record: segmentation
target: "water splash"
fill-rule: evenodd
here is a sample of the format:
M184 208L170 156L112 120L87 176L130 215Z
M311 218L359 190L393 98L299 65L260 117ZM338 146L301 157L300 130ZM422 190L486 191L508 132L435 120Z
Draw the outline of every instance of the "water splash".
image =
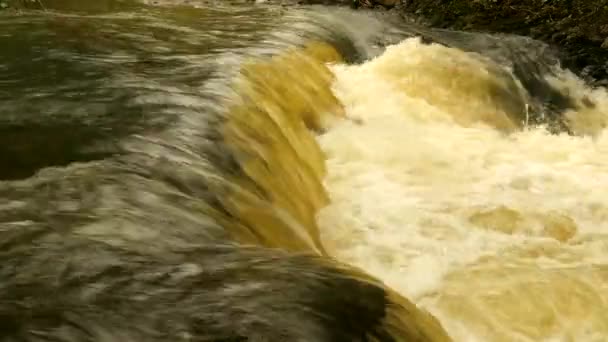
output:
M332 308L324 292L318 292L318 278L345 280L340 306L352 302L369 311L376 304L381 310L370 315L368 337L381 340L383 336L439 341L448 341L443 324L455 341L570 340L592 341L605 335L607 238L604 232L608 208L604 198L607 140L604 133L607 93L586 88L582 82L527 48L539 43L518 38L433 31L398 25L361 13L321 8L288 10L272 7L206 6L128 7L114 8L111 1L85 16L53 12L30 14L1 25L14 50L2 50L1 70L14 70L1 93L4 112L0 124L20 122L25 129L10 140L22 142L34 132L32 121L46 122L55 135L33 141L22 153L12 153L5 164L14 166L19 155L43 150L42 145L113 153L58 161L55 154L0 185L0 228L7 246L26 233L53 244L64 239L84 248L84 256L96 251L81 239L115 256L117 247L153 259L189 245L209 245L203 267L222 266L222 260L239 272L255 261L263 273L243 272L252 285L232 284L226 292L253 294L261 282L273 283L273 276L286 277L321 298L322 308L311 313L325 319ZM563 117L570 134L548 134L543 126ZM414 38L384 50L384 46L418 34L444 45L428 45ZM285 299L282 292L262 291L263 298ZM380 297L367 297L358 285L369 285ZM60 245L46 254L63 263ZM40 63L34 78L28 69L34 59ZM296 328L298 335L314 321L306 321ZM349 320L353 312L341 312L336 318ZM5 151L14 148L6 139L0 146ZM38 253L32 262L36 265L45 253ZM332 259L360 266L365 272ZM421 310L404 296L430 311Z
M329 252L342 260L362 267L429 310L441 320L455 341L601 341L608 335L608 326L604 313L608 310L607 265L608 237L605 216L608 205L602 191L607 185L608 138L603 129L608 112L606 89L591 90L567 72L556 70L549 82L580 105L566 112L573 132L592 133L592 137L550 134L541 126L517 130L525 98L516 82L477 54L443 46L421 44L418 39L410 39L391 47L382 55L361 65L331 67L336 75L334 91L346 110L347 119L334 126L318 139L328 158L326 184L331 202L318 216L322 237Z

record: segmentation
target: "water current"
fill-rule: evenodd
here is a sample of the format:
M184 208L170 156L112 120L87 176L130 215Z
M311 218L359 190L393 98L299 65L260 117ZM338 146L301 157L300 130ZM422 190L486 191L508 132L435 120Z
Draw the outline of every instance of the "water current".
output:
M96 1L90 4L58 0L45 2L45 10L0 12L0 241L8 242L12 230L44 229L62 231L145 253L193 241L225 241L313 254L360 268L438 319L453 341L608 341L608 195L608 91L592 87L560 66L554 49L525 37L428 29L376 13L328 7L283 7L263 4Z

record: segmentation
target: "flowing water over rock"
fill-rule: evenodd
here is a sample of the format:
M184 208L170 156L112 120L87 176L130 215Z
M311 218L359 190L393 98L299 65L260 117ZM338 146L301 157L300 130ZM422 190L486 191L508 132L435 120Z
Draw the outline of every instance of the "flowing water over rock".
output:
M21 326L9 340L45 329L25 319L64 308L96 322L95 328L79 328L98 340L122 338L146 340L226 338L314 341L410 341L604 341L608 335L608 201L603 190L608 184L608 140L604 132L608 119L608 94L605 89L592 89L561 67L550 48L529 38L430 30L347 9L230 4L101 1L90 8L67 1L48 1L44 11L0 12L0 255L2 259L0 300L17 303L0 308L0 317ZM96 297L97 310L120 318L106 319L73 303L71 297L87 303ZM145 288L140 281L155 276L174 292ZM116 286L108 268L135 275L130 284L122 277ZM174 295L188 286L207 292L194 298ZM66 338L63 330L44 331L47 337ZM379 300L365 286L377 289L388 299ZM147 319L164 322L149 332ZM228 321L235 321L229 336L223 335ZM46 302L45 293L54 293L57 302ZM132 312L150 312L146 319ZM312 327L318 320L327 330Z

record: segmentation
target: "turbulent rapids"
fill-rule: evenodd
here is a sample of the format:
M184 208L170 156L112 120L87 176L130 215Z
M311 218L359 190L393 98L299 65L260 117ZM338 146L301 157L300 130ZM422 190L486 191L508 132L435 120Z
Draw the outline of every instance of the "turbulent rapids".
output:
M466 33L424 28L368 13L322 7L282 8L269 5L179 5L104 1L86 10L66 0L44 10L0 15L0 341L606 341L608 335L608 201L603 191L608 185L608 91L590 86L560 66L554 50L526 37Z

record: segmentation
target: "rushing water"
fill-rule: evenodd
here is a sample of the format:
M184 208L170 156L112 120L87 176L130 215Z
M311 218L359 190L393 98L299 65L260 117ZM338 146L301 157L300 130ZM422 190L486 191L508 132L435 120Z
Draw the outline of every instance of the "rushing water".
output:
M44 229L72 234L143 253L164 252L168 247L197 242L215 243L228 241L320 255L359 267L436 317L454 341L606 341L608 335L608 202L604 189L608 187L608 92L592 88L559 66L551 48L527 38L429 30L369 13L322 7L285 8L261 5L207 5L195 2L174 7L158 1L145 4L102 0L88 8L68 1L49 1L45 11L7 12L0 16L0 245L10 245L12 231ZM434 323L422 314L414 318L398 317L402 324L409 320L438 335L428 340L443 341Z

